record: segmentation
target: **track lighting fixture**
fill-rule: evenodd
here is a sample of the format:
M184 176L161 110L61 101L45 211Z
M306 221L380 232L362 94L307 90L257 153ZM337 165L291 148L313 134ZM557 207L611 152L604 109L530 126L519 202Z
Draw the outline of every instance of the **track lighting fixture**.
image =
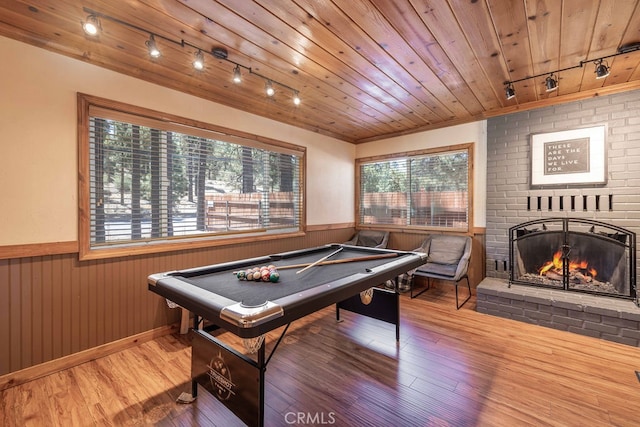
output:
M596 79L601 79L607 77L610 72L610 68L604 60L608 58L624 55L640 50L640 42L636 42L621 46L620 46L614 54L590 60L581 61L578 65L572 66L554 71L545 79L545 83L546 91L549 92L558 89L558 82L554 75L564 71L582 67L589 62L593 62L596 67L595 71ZM511 99L515 94L515 90L513 87L513 83L514 83L537 78L547 75L549 73L545 73L532 76L527 76L518 80L504 81L506 98Z
M204 59L203 54L201 50L198 50L195 55L194 61L192 62L193 66L196 70L200 71L204 69Z
M153 58L159 58L161 55L161 53L157 47L154 36L153 34L150 34L150 38L145 43L148 49L149 53L149 55Z
M603 59L601 59L594 62L596 66L595 72L596 74L596 79L601 79L606 77L610 74L610 70L608 66L609 65L607 65L603 63Z
M234 83L241 83L242 79L241 75L241 71L239 65L236 65L236 66L233 71L233 79Z
M83 22L82 25L84 31L87 35L94 36L98 34L100 28L98 18L94 15L92 14L87 17L86 21Z
M558 83L556 79L554 77L553 73L547 77L545 81L546 92L550 92L556 90L558 87Z
M82 22L82 27L86 34L92 36L96 36L101 30L100 20L103 20L127 27L140 33L148 34L149 38L145 41L145 45L151 58L157 59L162 55L157 44L156 39L161 39L165 42L175 44L182 48L192 48L195 53L192 64L195 69L199 71L204 70L205 52L211 55L217 60L229 62L235 65L233 72L233 82L238 84L242 82L242 77L241 68L245 68L249 75L257 76L265 81L265 92L271 98L275 93L275 84L293 93L292 101L296 106L300 105L301 101L297 90L287 85L271 79L254 71L249 67L244 66L228 58L228 51L223 47L214 47L210 49L203 49L184 40L177 40L149 31L149 30L108 15L86 8L82 8L88 15L85 21Z
M275 93L271 80L267 80L265 84L265 91L267 95L268 96L270 97L274 95Z
M513 83L509 82L508 81L507 86L505 91L506 93L506 99L509 100L515 97L515 90L513 86Z

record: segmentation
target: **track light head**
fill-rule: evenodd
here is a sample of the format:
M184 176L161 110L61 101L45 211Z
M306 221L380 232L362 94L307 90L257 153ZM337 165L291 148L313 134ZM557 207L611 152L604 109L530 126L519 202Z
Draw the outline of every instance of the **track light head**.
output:
M83 29L86 34L90 36L95 36L99 33L100 25L98 19L95 15L91 14L87 18L82 24Z
M549 92L556 90L558 87L558 83L556 79L554 77L553 73L547 77L545 81L546 91Z
M193 63L193 67L197 70L199 71L204 69L204 59L203 54L201 50L198 50L195 55L195 57Z
M595 61L596 68L595 71L596 75L596 79L600 79L605 78L610 74L610 69L608 65L604 64L602 59Z
M236 83L241 83L242 79L241 72L239 65L236 65L233 72L233 82Z
M245 68L247 75L255 75L265 81L265 91L267 96L272 97L275 95L275 85L279 85L281 89L289 90L293 92L292 101L296 107L302 103L297 90L281 82L270 79L254 71L248 66L241 65L230 59L227 49L223 47L213 47L211 50L200 47L183 40L177 40L167 36L156 34L150 30L108 15L103 13L84 8L84 12L88 15L81 23L83 30L88 36L97 37L102 30L101 25L101 21L105 20L111 23L123 26L135 31L144 36L148 35L145 45L151 58L154 59L161 57L162 53L155 39L156 36L161 39L163 48L166 44L173 43L183 49L188 49L186 54L193 55L192 65L196 71L205 71L205 53L209 53L216 59L234 64L233 75L233 82L238 84L242 82L243 77L241 72L241 68Z
M153 34L150 34L150 38L145 43L148 49L149 53L149 55L153 58L158 58L162 55L156 44Z
M513 83L509 82L505 90L506 99L509 100L515 97L515 90L513 86Z
M265 91L267 95L268 96L270 97L274 95L275 93L271 80L267 80L265 86Z

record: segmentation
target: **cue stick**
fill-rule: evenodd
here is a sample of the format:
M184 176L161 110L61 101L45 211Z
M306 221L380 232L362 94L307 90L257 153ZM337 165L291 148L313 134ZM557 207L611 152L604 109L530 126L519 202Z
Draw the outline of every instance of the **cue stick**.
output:
M388 258L395 257L399 254L393 253L388 254L374 255L369 256L348 258L333 260L324 261L316 264L317 265L327 265L345 263L353 262L370 260ZM278 266L275 267L279 270L297 268L298 268L310 265L307 263L303 263L301 264L290 265Z
M324 257L310 264L295 273L297 274L301 273L314 266L318 265L329 258L343 250L343 247L340 247L340 248Z

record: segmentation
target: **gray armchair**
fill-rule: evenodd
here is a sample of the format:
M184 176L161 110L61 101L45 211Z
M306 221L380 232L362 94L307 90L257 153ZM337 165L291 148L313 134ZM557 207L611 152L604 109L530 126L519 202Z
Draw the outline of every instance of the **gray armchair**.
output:
M387 247L389 236L389 232L385 231L371 230L360 230L348 241L344 243L346 244L356 246L361 246L385 249Z
M467 272L472 248L472 239L468 236L440 235L431 235L424 241L422 246L416 250L428 254L426 263L416 269L412 275L427 278L427 283L426 287L416 294L413 294L413 280L411 286L411 298L415 298L430 288L430 279L437 279L454 282L456 295L456 308L458 309L464 305L471 297L471 292L469 280ZM468 291L468 296L460 305L458 299L458 284L462 279L466 279Z

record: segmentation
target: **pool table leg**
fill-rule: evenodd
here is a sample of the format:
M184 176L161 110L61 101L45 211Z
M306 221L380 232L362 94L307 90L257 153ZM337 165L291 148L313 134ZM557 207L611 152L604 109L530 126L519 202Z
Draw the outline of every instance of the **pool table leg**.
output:
M192 385L191 383L192 389L192 398L195 399L197 398L198 390L198 384L196 380L194 379L192 379Z
M194 379L192 379L192 397L193 399L197 398L198 386L198 382ZM194 313L193 320L193 329L198 331L201 320L200 316L199 316ZM188 316L189 312L188 310L183 309L183 315L185 310L186 311ZM188 318L187 319L187 324L188 322Z
M180 307L181 309L181 317L180 330L180 334L187 334L189 329L189 321L190 313L187 309Z
M258 416L259 426L264 427L264 423L265 393L265 379L266 365L268 362L266 358L266 354L265 350L266 346L266 338L262 343L258 351L257 357L257 361L259 369L259 402L258 409L259 413Z
M396 306L395 313L395 319L396 339L397 344L400 340L400 310L399 287L399 276L396 276L394 280L394 292L396 296L395 301Z

